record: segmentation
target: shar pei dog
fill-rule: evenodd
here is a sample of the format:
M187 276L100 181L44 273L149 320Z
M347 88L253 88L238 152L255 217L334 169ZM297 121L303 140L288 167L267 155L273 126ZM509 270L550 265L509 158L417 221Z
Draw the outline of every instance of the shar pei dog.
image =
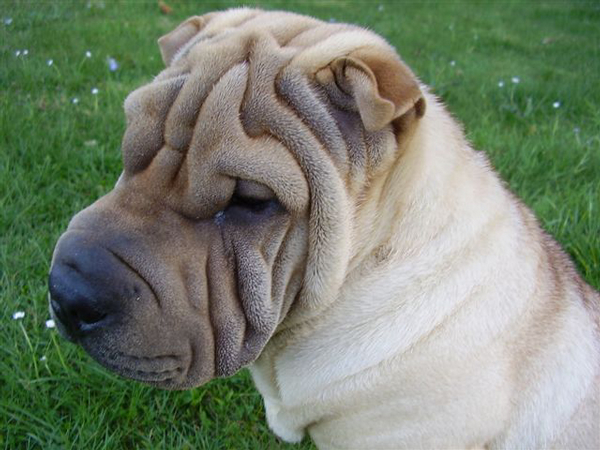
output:
M320 449L513 448L599 449L600 296L578 276L570 259L540 227L530 210L509 192L484 156L471 148L459 126L383 38L357 26L327 23L296 14L242 8L192 17L158 41L167 69L125 99L127 126L122 143L124 170L113 190L74 217L55 248L49 281L50 307L63 335L82 346L97 362L121 375L167 389L189 389L248 366L264 400L269 427L285 441L299 442L307 432Z

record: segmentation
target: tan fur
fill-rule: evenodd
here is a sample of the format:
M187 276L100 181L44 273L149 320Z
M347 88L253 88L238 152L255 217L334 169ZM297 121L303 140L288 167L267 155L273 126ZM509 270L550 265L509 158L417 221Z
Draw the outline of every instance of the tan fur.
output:
M101 363L124 375L168 388L190 388L248 365L265 402L268 424L282 439L297 443L307 431L320 449L515 448L600 449L600 298L582 279L560 247L542 231L531 212L505 188L483 154L472 150L458 125L382 38L356 26L325 23L302 15L241 8L189 19L158 42L167 67L153 82L132 93L125 102L128 125L123 142L124 173L112 192L75 217L57 247L53 264L68 260L74 237L81 236L83 244L110 248L146 284L140 299L123 298L121 307L130 312L122 324L79 339L82 345ZM278 201L269 213L241 213L235 196Z

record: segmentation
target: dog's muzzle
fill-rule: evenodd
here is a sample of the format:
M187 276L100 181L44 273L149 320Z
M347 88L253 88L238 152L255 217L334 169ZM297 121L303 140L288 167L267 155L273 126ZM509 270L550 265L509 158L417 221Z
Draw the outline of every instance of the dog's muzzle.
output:
M72 231L66 234L58 244L49 278L50 302L51 313L56 319L62 333L70 340L77 341L93 332L99 331L120 322L126 313L123 307L129 300L134 300L140 296L145 282L115 253L97 243L92 235L76 231Z

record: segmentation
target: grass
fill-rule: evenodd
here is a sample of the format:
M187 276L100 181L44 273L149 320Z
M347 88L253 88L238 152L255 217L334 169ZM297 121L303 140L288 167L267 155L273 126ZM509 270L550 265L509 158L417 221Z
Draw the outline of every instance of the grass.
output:
M1 2L0 11L0 321L0 448L87 449L171 448L216 449L313 448L307 439L301 446L287 446L276 439L266 427L262 405L247 372L186 392L166 392L116 378L44 325L48 317L46 280L53 245L72 215L111 188L121 170L120 141L124 128L122 104L127 92L151 79L163 67L155 41L189 15L235 5L229 1L192 4L168 1L174 12L163 16L155 2L93 2ZM396 46L407 63L446 103L455 116L464 123L468 136L477 148L485 149L509 186L533 208L543 223L572 256L584 277L598 289L600 285L600 90L600 8L597 3L513 3L437 2L383 3L328 0L324 1L265 1L258 4L266 8L285 8L323 18L359 23L383 34ZM110 56L119 61L119 70L111 72L105 59ZM15 311L25 311L24 319L12 320Z

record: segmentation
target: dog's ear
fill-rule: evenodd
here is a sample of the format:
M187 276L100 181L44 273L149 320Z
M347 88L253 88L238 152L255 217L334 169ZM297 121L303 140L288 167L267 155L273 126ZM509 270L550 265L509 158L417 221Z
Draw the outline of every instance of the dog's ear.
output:
M394 54L364 50L357 50L346 56L340 57L331 62L327 67L320 70L316 73L316 80L328 90L333 101L338 106L347 108L349 103L357 110L367 131L377 131L399 118L411 113L409 119L422 117L425 111L425 101L416 78L409 68ZM334 94L335 90L341 91L342 95L338 92ZM349 102L348 98L354 100Z
M189 18L172 31L158 39L158 45L159 45L162 58L166 66L170 65L174 56L181 47L188 42L198 33L202 30L208 21L208 15L203 16L196 16Z

